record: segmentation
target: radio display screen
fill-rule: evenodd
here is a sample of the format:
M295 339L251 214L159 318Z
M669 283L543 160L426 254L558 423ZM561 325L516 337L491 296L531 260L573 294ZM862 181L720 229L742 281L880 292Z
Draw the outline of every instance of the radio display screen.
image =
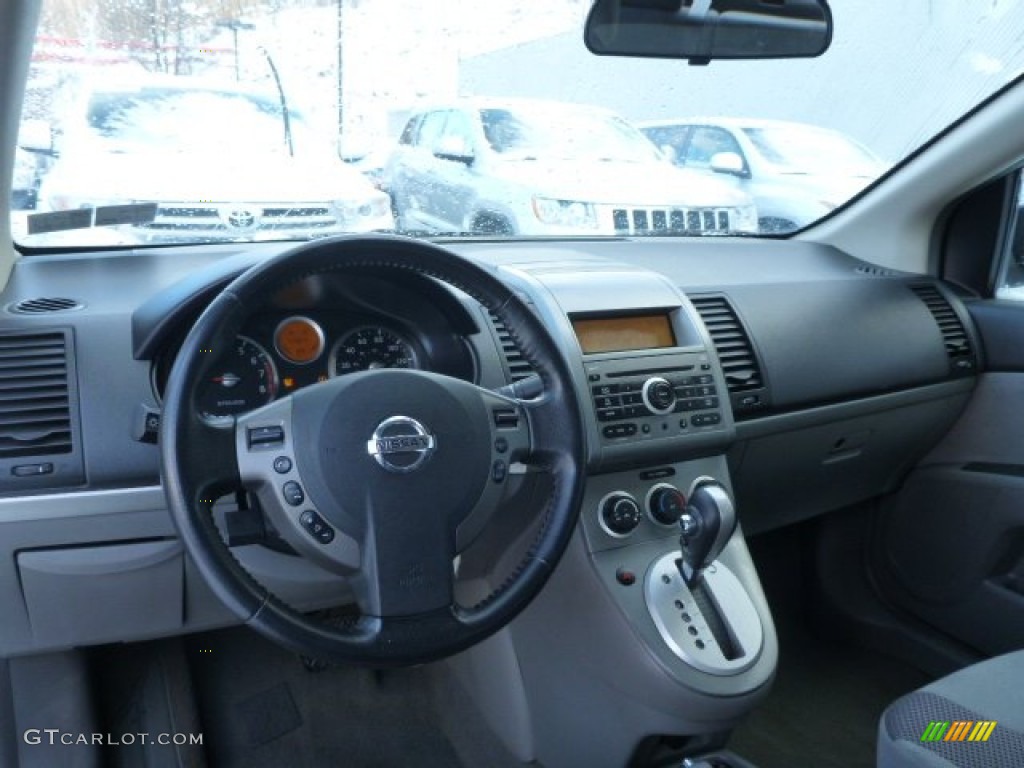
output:
M572 318L571 321L582 350L586 354L667 348L676 346L676 340L668 314L662 313L600 317Z

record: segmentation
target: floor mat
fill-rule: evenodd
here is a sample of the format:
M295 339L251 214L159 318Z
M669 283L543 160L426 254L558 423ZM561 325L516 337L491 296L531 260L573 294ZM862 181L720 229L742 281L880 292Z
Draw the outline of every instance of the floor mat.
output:
M213 768L278 768L282 766L344 766L354 768L390 768L415 764L419 768L455 768L462 763L433 714L428 670L418 668L377 673L370 670L332 667L310 672L296 655L286 652L246 629L232 629L195 636L189 640L189 656L198 697L207 757Z
M848 644L837 638L822 638L806 626L801 595L800 553L794 536L769 534L761 541L753 538L751 546L779 635L780 659L776 679L770 696L740 725L729 742L729 748L762 768L870 768L875 765L877 723L882 712L896 698L930 681L927 675L895 659Z

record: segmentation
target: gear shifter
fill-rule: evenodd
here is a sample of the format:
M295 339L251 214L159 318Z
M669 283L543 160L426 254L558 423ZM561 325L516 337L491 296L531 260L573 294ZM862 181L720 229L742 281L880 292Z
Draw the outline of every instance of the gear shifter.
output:
M734 506L726 488L720 483L710 478L699 478L689 492L689 501L679 521L681 531L680 544L682 554L680 569L687 586L692 588L701 582L703 571L717 558L735 530L737 521Z

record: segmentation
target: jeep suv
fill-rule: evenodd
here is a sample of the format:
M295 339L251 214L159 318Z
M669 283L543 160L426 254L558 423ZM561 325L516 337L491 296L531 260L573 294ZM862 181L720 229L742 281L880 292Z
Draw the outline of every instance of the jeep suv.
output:
M600 108L555 102L505 100L471 102L419 112L409 119L386 173L399 229L524 235L721 234L756 231L756 211L749 197L725 181L675 169L640 132L614 113Z

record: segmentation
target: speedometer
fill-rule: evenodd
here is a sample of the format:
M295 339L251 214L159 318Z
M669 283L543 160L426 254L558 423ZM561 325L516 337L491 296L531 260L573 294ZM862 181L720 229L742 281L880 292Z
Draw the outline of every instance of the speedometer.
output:
M353 330L344 335L333 347L330 355L329 370L333 377L361 371L383 368L417 368L416 354L411 344L394 331L380 326L365 326Z
M201 386L198 398L198 409L206 415L215 416L235 415L253 410L272 401L276 395L278 382L277 371L272 359L264 348L247 337L238 336L231 350L221 355L205 382Z

